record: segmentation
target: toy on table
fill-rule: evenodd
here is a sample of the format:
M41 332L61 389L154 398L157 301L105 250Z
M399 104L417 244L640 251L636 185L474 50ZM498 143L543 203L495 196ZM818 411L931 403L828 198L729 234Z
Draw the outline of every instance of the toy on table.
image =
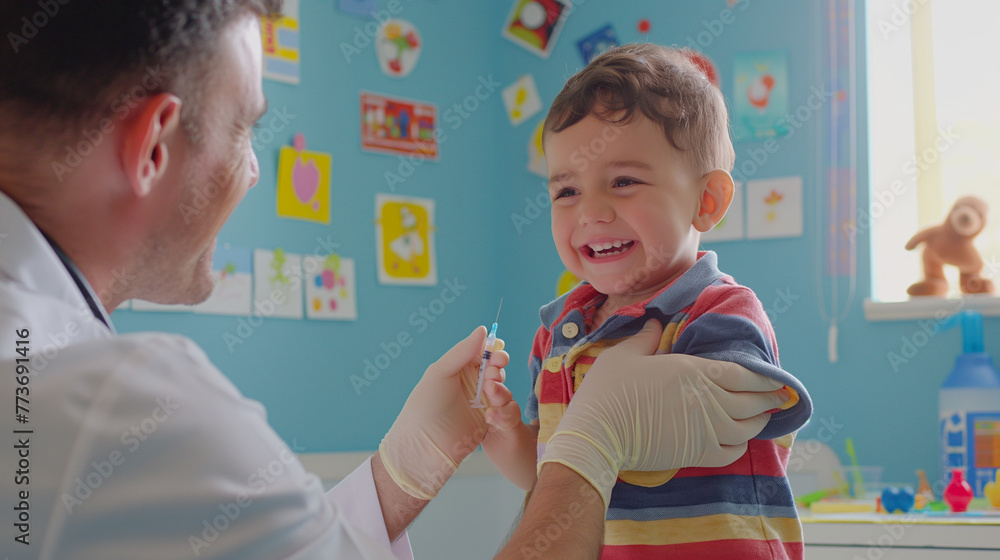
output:
M923 509L929 504L935 501L935 497L924 470L919 469L915 471L919 479L918 489L915 498L914 509Z
M998 470L996 474L996 478L995 482L988 482L984 488L984 495L992 507L996 508L1000 508L1000 470Z
M966 511L973 498L973 491L970 485L964 479L963 472L959 469L953 469L952 474L951 481L944 491L944 499L948 504L952 512L960 513Z
M861 474L859 464L853 442L852 437L846 437L845 442L846 450L851 461L852 468L853 472L854 484L852 495L856 497L863 497L865 491L863 478Z
M943 224L921 230L906 243L905 248L908 252L923 243L922 263L924 279L909 286L906 292L912 296L945 296L949 287L942 268L946 264L957 267L960 274L960 289L963 294L992 293L995 287L989 279L982 278L983 261L973 243L973 238L985 228L988 205L981 198L966 195L956 201Z
M898 511L902 513L907 513L912 510L915 504L915 495L913 489L909 487L904 487L900 488L894 487L890 487L883 490L881 494L881 504L887 513L894 513Z

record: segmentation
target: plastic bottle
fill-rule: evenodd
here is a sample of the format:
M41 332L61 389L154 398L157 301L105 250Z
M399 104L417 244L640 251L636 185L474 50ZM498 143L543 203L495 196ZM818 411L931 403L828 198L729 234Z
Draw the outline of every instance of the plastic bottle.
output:
M961 321L963 329L963 353L956 358L955 366L941 387L939 394L939 413L943 468L946 477L956 469L961 470L977 496L982 496L985 484L995 479L1000 463L1000 376L993 364L991 356L984 352L982 314L967 310L951 317L944 325L945 331Z

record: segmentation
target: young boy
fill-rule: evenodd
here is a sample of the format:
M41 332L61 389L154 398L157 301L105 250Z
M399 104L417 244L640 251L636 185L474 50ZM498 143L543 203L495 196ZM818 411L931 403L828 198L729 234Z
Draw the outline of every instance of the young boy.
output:
M665 325L658 352L681 353L736 363L785 384L792 396L735 463L723 468L687 468L665 472L620 472L611 495L606 520L603 558L801 558L803 554L801 528L785 472L793 434L811 415L811 402L801 382L780 368L773 330L754 293L718 270L715 252L698 252L700 233L710 230L726 215L735 186L729 173L735 160L723 96L682 51L647 44L622 46L605 52L569 80L555 100L544 124L543 142L550 178L552 233L561 260L583 283L567 294L543 307L530 361L533 391L526 410L532 425L523 424L518 414L493 414L493 424L507 424L484 441L483 448L509 480L527 490L534 484L536 465L576 389L601 351L638 332L650 317Z

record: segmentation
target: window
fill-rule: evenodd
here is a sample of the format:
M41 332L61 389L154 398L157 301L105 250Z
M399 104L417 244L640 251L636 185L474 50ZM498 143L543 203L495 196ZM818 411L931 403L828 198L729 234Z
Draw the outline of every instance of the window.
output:
M986 263L984 274L1000 284L1000 136L1000 62L995 53L1000 52L1000 37L995 32L995 22L1000 20L1000 3L983 0L869 0L867 7L868 94L871 189L869 210L858 215L857 229L870 231L872 239L873 302L901 302L909 299L905 288L922 277L921 248L905 252L905 243L919 230L942 223L955 200L969 194L983 198L990 206L986 228L973 241ZM881 317L876 304L865 302L868 318L900 318L930 316L943 302L917 298L905 306L912 311L904 316ZM976 297L962 303L990 314L1000 314L1000 298ZM953 267L946 267L951 299L959 297L957 273ZM952 310L959 306L954 302L944 308Z

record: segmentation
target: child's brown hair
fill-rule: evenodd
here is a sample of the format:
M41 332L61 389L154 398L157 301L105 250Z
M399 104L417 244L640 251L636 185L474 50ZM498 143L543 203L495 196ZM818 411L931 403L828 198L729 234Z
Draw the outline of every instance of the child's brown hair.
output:
M637 112L663 128L667 140L684 155L693 171L701 175L717 169L731 172L736 156L729 135L728 116L724 99L720 91L693 62L686 50L669 48L649 43L615 47L594 58L587 67L570 78L554 100L544 124L544 134L560 132L592 114L612 124L627 124Z

